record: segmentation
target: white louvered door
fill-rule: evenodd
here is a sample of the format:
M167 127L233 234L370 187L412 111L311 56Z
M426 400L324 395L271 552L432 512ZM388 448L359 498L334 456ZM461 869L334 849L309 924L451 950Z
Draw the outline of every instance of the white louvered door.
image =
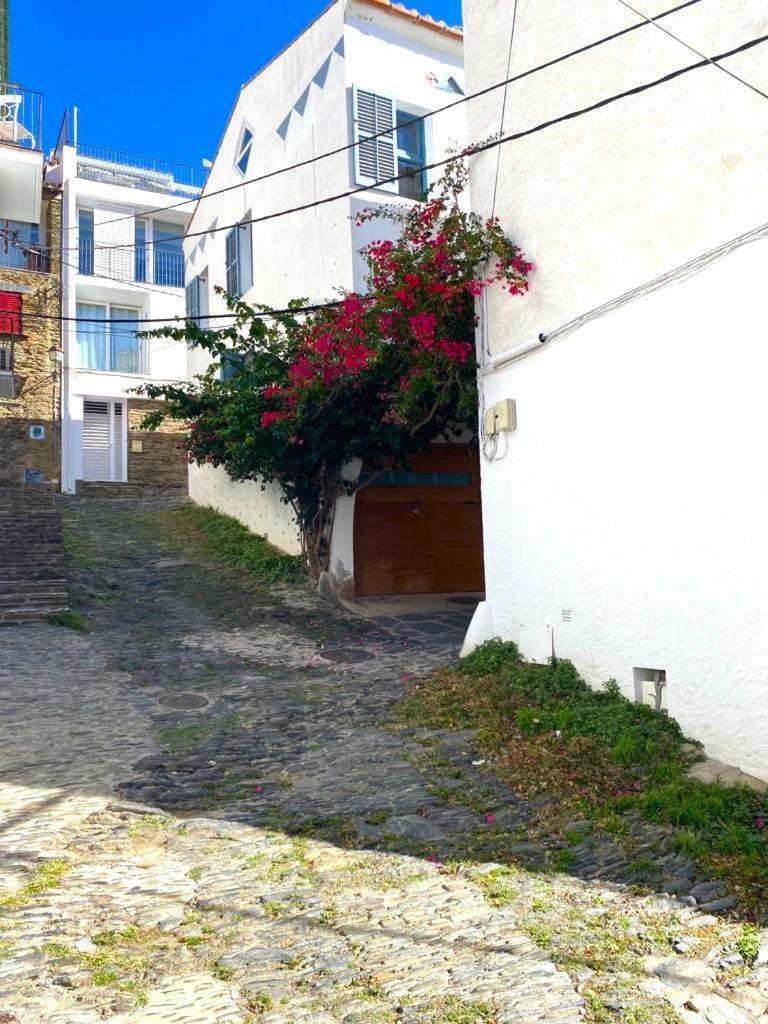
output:
M83 426L83 479L87 481L116 481L120 482L124 480L123 403L119 401L95 400L86 399L84 403Z
M357 184L373 186L391 192L398 192L398 183L386 180L397 175L396 134L396 107L394 99L355 87L353 89L353 113L355 132L355 165Z

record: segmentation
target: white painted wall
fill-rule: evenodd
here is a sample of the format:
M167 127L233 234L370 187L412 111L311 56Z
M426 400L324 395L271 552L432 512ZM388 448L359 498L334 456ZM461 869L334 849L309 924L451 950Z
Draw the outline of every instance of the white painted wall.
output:
M207 185L190 224L191 237L213 226L232 224L248 216L256 217L355 189L353 153L346 151L307 167L206 199L206 194L244 180L234 165L243 123L254 132L252 156L246 177L252 178L352 143L352 85L393 96L405 109L417 114L436 109L458 98L456 93L434 85L452 76L463 83L460 42L353 0L338 0L243 88L230 115ZM372 204L405 201L382 190L371 190L294 215L252 225L253 285L243 298L279 307L297 296L313 302L335 298L337 289L358 290L364 287L364 264L357 252L368 240L395 236L387 223L352 224L356 212ZM223 481L211 467L190 467L190 493L195 500L234 515L284 549L296 530L287 507L255 486ZM224 313L226 305L213 289L225 285L225 231L186 239L187 281L198 274L206 277L210 313ZM467 138L463 106L427 121L426 144L429 159L440 159ZM331 555L345 577L352 572L353 500L337 511ZM193 349L188 356L190 376L203 372L211 363L206 353Z
M223 467L201 466L191 464L189 476L189 494L194 502L214 509L237 519L255 533L268 537L275 546L289 554L301 554L301 546L297 530L282 501L279 487L273 483L263 488L256 481L234 482Z
M135 239L135 219L153 218L178 225L179 234L183 234L191 214L192 205L165 211L165 207L178 204L178 197L78 177L75 148L67 144L59 152L60 163L50 175L63 185L62 313L66 317L76 317L78 302L115 304L138 310L141 318L162 318L171 321L185 313L184 288L133 281L133 250L96 250L93 275L80 275L78 253L78 209L94 209L95 246L123 243L130 247ZM145 382L167 382L187 379L187 349L185 343L156 338L144 340L147 352L147 373L127 374L79 368L77 343L77 324L65 321L62 328L63 366L63 399L62 490L74 492L76 481L82 478L82 430L83 402L85 398L105 398L129 400L133 389Z
M530 296L522 300L492 296L481 339L498 363L484 374L485 405L509 397L517 401L518 430L501 439L497 458L482 465L487 599L474 624L473 642L496 634L519 641L529 657L543 657L548 627L557 656L570 658L593 685L612 678L633 698L633 668L666 669L669 711L711 754L768 779L767 630L768 476L763 455L765 424L761 383L768 370L761 299L768 240L741 248L686 280L668 285L509 363L498 358L536 342L536 337L768 220L768 195L762 185L768 164L763 101L710 66L650 92L501 148L496 213L536 263ZM650 25L511 89L505 133L524 128L695 61L694 57ZM512 71L520 71L638 20L607 0L576 10L565 0L552 0L545 9L531 0L520 0ZM722 1L694 6L662 23L707 53L717 53L768 31L768 13L761 2ZM510 10L501 0L465 0L468 84L472 91L505 76ZM473 202L480 213L490 213L496 153L473 161ZM754 48L728 65L761 88L768 87L768 50ZM473 106L472 137L481 138L498 123L501 94ZM645 1L642 10L655 15L668 5Z

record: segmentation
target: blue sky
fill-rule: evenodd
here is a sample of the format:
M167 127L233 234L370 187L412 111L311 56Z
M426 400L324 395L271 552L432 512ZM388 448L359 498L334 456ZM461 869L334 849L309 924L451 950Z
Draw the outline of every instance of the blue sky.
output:
M326 6L326 0L152 0L136 4L115 3L111 0L71 0L66 6L55 0L10 0L10 67L12 79L43 93L45 147L53 145L65 106L76 104L80 109L80 141L200 166L201 157L212 157L227 115L240 86ZM461 0L405 2L452 24L461 23Z

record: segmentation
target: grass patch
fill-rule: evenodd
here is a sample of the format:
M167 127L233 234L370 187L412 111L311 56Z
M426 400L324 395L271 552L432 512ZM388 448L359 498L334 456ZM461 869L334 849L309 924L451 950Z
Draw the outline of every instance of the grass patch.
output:
M301 557L284 554L273 546L262 536L252 533L237 520L202 506L190 504L170 511L163 516L162 521L171 539L187 549L193 548L197 554L220 560L227 564L244 571L259 584L268 585L280 582L296 582L304 578Z
M625 815L632 810L674 832L676 848L713 876L724 877L740 898L743 909L758 921L768 915L768 830L762 825L768 814L768 798L745 787L726 787L689 778L690 755L685 748L685 738L675 720L625 698L614 681L597 691L588 686L570 662L558 660L543 666L523 662L515 645L496 640L482 646L460 664L413 683L396 713L397 723L430 728L477 728L479 743L496 770L518 794L531 799L543 794L550 798L542 812L544 825L555 830L574 818L593 818L620 840L628 833ZM566 848L553 854L552 866L566 872L575 858ZM637 865L645 876L650 865Z
M240 724L240 717L236 713L227 715L187 722L182 722L158 730L158 739L161 745L171 752L178 752L190 749L212 737L234 729Z
M46 619L49 624L67 628L84 633L90 632L90 628L85 617L81 612L70 609L66 609L61 611L51 613L47 615Z
M62 859L53 859L43 863L33 870L28 878L16 891L0 893L0 908L11 908L21 906L34 898L59 885L63 877L70 869L69 863Z
M503 867L498 867L479 875L474 876L474 880L481 888L487 902L494 907L502 907L511 902L517 896L518 891L514 883L515 872L511 869Z

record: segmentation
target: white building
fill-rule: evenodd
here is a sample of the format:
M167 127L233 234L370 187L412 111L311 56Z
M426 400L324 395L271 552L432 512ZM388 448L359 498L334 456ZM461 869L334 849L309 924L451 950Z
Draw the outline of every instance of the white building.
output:
M153 325L139 323L145 319L182 317L185 313L182 238L205 177L202 170L79 143L76 114L66 114L46 179L63 187L62 264L62 316L72 318L63 324L62 439L62 490L72 493L80 481L104 481L183 486L186 472L172 433L147 434L138 429L150 403L131 396L131 390L145 382L186 380L186 344L162 339L140 339L136 333Z
M510 73L516 75L634 25L639 26L510 85L502 132L516 134L642 86L649 87L491 150L473 160L472 205L482 215L494 212L536 265L525 299L490 293L480 334L485 410L508 398L516 402L517 428L486 439L482 481L487 598L472 623L471 643L497 635L517 641L529 658L566 657L596 686L613 676L628 697L650 701L655 682L666 682L664 702L686 732L704 742L710 754L768 779L768 481L764 384L768 376L764 294L768 247L768 147L766 99L662 32L666 29L710 57L743 48L721 62L725 68L768 93L768 43L746 46L768 33L768 10L763 0L733 0L689 5L651 25L616 0L574 6L569 0L518 0ZM465 0L466 60L470 93L506 78L513 5L506 0ZM471 138L484 138L501 129L502 89L471 104ZM668 4L634 4L654 17Z
M463 96L462 32L385 0L334 0L307 29L242 88L225 128L213 166L191 222L185 249L190 308L199 313L226 311L225 303L212 289L218 285L251 301L281 307L291 298L304 297L311 302L332 299L337 289L363 289L365 268L357 250L388 229L381 221L355 227L355 213L374 204L420 202L433 174L420 168L463 146L466 136L464 107L459 106L400 130L397 123L438 109ZM297 530L275 487L264 492L258 483L233 483L222 468L190 467L190 492L194 500L235 516L287 552L299 552ZM372 531L380 510L371 508L380 488L367 488L366 527L355 513L355 497L342 499L337 510L330 566L348 593L362 580L355 568L355 551L373 547ZM368 593L399 586L429 589L436 584L427 565L419 578L412 564L426 549L421 537L411 537L412 552L398 548L383 576L375 574L361 585ZM367 186L413 168L413 177L284 217L206 233L222 225L230 225ZM411 506L425 491L400 486L401 502L386 501L393 537L397 532L396 515L413 518ZM335 150L334 156L220 194L216 192ZM190 373L199 373L209 364L206 352L191 350ZM354 142L392 126L392 138L355 147ZM473 476L467 471L466 495L471 496ZM467 452L456 453L463 470ZM427 510L419 522L429 529ZM441 589L463 589L452 581ZM479 509L476 502L477 534L479 539ZM483 583L469 580L474 591Z

